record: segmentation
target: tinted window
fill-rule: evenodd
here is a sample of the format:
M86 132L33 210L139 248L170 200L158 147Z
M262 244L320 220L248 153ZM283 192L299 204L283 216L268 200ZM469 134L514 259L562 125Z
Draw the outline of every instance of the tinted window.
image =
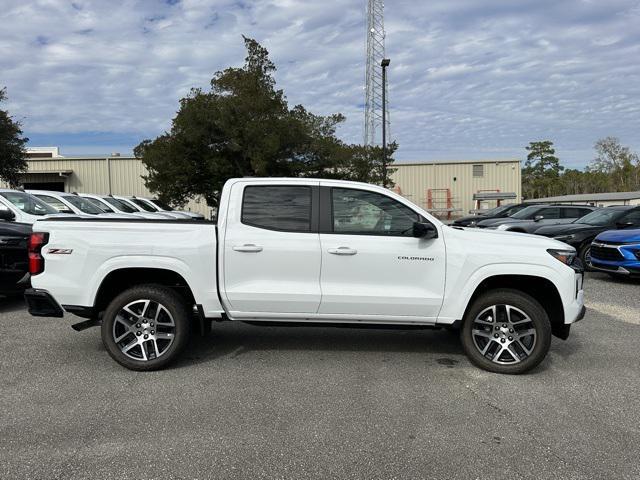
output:
M340 233L375 235L406 236L412 236L413 223L420 220L418 214L406 206L387 196L377 193L350 189L332 188L333 232Z
M516 205L518 206L513 206L509 208L506 212L507 216L511 216L519 212L525 208L528 208L524 205Z
M245 188L242 207L242 223L253 226L274 230L298 232L306 232L311 231L311 187L303 186L249 186Z
M588 213L592 211L588 209L576 208L564 208L562 209L561 210L562 214L562 218L579 218L584 216Z
M575 223L579 223L586 224L596 226L603 226L610 225L614 223L623 216L625 212L620 210L612 209L599 209L591 212L583 217L579 218L579 220Z
M632 223L636 225L640 225L640 210L633 210L626 215L620 220L618 220L622 223Z
M540 215L543 207L537 206L529 206L511 215L512 218L519 219L533 219L536 215Z
M556 219L560 218L560 215L559 208L544 208L534 216L541 215L546 219Z

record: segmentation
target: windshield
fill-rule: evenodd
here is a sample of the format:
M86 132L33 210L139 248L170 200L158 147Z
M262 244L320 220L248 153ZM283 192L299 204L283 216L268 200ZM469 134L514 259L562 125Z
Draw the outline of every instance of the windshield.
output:
M513 206L511 205L504 205L496 207L485 211L481 211L480 215L485 216L490 216L499 214L507 210Z
M603 209L594 211L582 217L575 221L575 223L586 224L596 226L604 226L613 224L617 220L626 214L628 210L607 209Z
M111 197L107 197L103 199L115 207L117 209L123 212L130 213L134 213L138 211L133 207L126 203L120 200Z
M95 215L105 213L105 210L99 208L92 203L85 199L81 197L74 195L65 195L67 196L62 196L62 198L79 209L84 213Z
M130 200L133 202L141 208L149 212L158 212L157 208L156 208L144 201L136 198Z
M51 214L56 214L60 213L56 209L32 195L21 192L2 192L1 195L17 208L27 214L41 216Z
M152 202L163 210L168 211L172 211L174 210L171 206L164 202L158 199L153 199Z
M510 216L510 218L521 219L529 219L534 217L536 213L537 212L541 210L541 206L529 206Z

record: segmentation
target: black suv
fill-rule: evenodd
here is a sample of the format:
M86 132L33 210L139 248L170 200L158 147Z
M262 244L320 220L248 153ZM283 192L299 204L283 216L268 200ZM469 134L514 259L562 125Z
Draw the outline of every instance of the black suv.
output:
M14 215L9 209L3 208L0 204L0 294L7 295L18 293L29 286L28 259L28 240L32 230L31 225L23 223L13 223Z
M607 230L626 228L640 228L640 206L613 206L597 210L569 224L541 227L533 233L553 238L566 243L576 248L585 266L589 264L591 243L598 234Z
M559 224L564 223L570 223L586 215L596 208L589 206L557 205L532 205L522 210L507 218L496 219L479 221L476 225L480 228L489 228L524 233L533 233L542 226Z
M453 226L469 227L473 227L480 221L490 219L506 218L516 213L525 208L535 204L529 203L521 203L517 204L509 204L500 206L480 213L459 218L452 223Z

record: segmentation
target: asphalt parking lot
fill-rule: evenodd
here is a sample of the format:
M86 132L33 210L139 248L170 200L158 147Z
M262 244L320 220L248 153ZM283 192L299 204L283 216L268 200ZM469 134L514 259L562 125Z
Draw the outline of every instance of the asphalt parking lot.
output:
M469 478L636 478L640 477L640 282L616 281L596 273L587 275L586 289L587 314L565 343L554 338L549 357L535 371L523 376L502 376L481 371L468 363L455 337L446 331L382 330L327 328L263 328L240 324L218 324L208 339L194 341L185 359L170 370L150 373L132 373L112 361L102 347L97 328L78 333L70 329L71 320L30 318L19 300L0 300L0 478L97 478L101 479L184 478Z

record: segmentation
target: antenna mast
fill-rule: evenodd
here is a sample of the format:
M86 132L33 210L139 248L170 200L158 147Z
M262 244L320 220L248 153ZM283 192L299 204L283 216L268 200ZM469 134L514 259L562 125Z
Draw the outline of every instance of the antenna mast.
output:
M386 117L385 122L388 135L390 125L388 105L388 95L383 95L383 89L387 92L387 85L383 85L383 77L381 63L385 56L384 5L383 0L367 0L367 9L366 54L365 105L364 144L370 146L380 145L381 141L381 130L383 119L382 111L383 99L385 103Z

